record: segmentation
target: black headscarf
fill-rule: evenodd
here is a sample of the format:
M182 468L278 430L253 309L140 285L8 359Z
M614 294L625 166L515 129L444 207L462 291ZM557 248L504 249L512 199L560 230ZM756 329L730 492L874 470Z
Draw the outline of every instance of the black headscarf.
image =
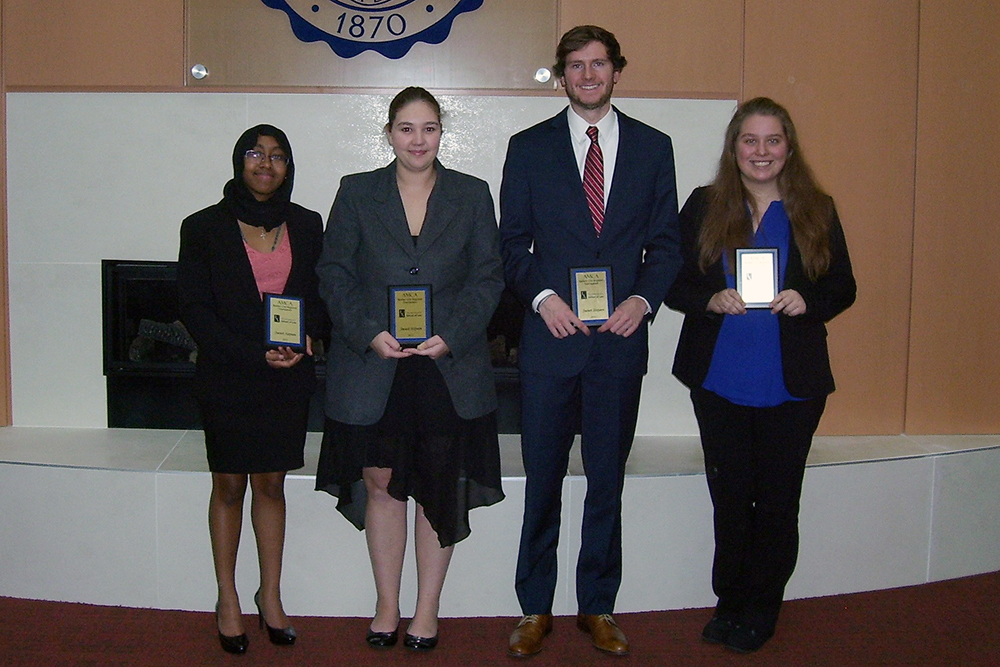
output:
M246 130L237 141L233 153L234 178L224 186L224 200L231 213L239 220L253 226L263 227L268 232L284 223L289 206L294 177L294 165L291 148L284 131L265 123ZM243 180L244 162L245 153L255 147L260 136L273 137L289 159L286 176L280 187L265 202L258 201Z

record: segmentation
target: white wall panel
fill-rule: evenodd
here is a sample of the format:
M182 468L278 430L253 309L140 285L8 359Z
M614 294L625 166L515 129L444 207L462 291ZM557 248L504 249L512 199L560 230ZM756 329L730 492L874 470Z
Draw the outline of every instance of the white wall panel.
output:
M0 506L8 509L0 515L0 581L3 595L30 598L85 601L95 604L152 607L157 605L157 529L155 495L151 474L61 467L0 464Z
M939 580L1000 570L1000 486L1000 458L994 450L968 452L939 457L935 461L935 479L934 514L928 580Z
M10 313L11 378L14 422L21 426L106 427L106 388L102 364L101 271L99 263L73 263L41 262L37 263L9 263L8 270Z
M246 94L8 93L8 208L13 414L14 425L103 427L106 423L106 403L102 370L100 299L100 259L175 260L180 222L185 216L220 199L223 184L231 175L231 149L242 130L265 121L285 129L294 148L297 171L293 200L326 216L342 175L385 165L392 157L381 132L390 95ZM446 129L439 159L447 166L485 178L497 199L508 136L559 111L565 103L564 97L442 96ZM732 101L619 99L621 110L673 136L681 204L693 187L711 179L718 159L724 127L735 105ZM697 432L686 391L669 374L681 317L664 310L652 326L650 372L646 379L637 433L653 435L690 434Z
M788 598L809 597L908 585L925 579L928 564L932 506L934 460L930 457L888 461L808 467L805 475L799 520L801 540L798 565L786 589Z

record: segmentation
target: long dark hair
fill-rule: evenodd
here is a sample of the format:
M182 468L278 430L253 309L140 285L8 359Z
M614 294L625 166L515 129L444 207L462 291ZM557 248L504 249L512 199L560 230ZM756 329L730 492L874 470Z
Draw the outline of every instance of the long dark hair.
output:
M753 233L752 222L746 206L755 206L744 185L737 161L736 146L744 120L755 115L775 117L781 123L788 145L788 153L784 166L777 179L777 186L790 221L794 241L800 252L806 274L813 281L827 272L831 260L828 235L833 205L832 199L819 187L803 155L794 125L787 110L770 98L758 97L745 102L738 107L726 130L724 147L716 177L709 189L708 206L699 237L699 266L704 271L726 252L730 257L730 267L735 266L735 248L748 246Z

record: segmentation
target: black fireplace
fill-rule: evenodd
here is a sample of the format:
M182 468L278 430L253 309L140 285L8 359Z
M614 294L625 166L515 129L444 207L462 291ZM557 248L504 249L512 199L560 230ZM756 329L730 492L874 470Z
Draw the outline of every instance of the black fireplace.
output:
M110 428L200 429L197 405L191 394L196 346L179 320L175 261L102 260L104 365L107 387L108 424ZM512 294L505 291L488 331L499 400L498 420L500 433L520 433L520 387L516 356L524 310ZM317 388L311 400L309 429L322 432L325 366L320 355L316 363Z

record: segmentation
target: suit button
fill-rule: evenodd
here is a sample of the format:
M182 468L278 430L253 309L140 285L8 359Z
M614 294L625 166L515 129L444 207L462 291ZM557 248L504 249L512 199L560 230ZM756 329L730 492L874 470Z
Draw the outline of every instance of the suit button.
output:
M420 272L418 267L411 267L409 270L409 274L412 275L416 275Z

